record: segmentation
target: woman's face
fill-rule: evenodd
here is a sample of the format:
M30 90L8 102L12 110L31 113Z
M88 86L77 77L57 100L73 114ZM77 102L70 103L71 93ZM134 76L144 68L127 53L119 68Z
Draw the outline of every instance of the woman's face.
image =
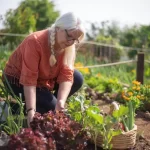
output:
M73 45L71 44L79 43L79 40L78 40L81 35L83 34L81 30L77 29L68 30L62 29L57 29L56 36L56 42L59 46L61 49L65 49L67 47Z

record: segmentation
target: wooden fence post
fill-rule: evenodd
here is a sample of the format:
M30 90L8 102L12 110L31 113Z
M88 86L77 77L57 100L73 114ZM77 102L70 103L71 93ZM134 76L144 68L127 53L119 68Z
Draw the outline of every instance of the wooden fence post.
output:
M137 65L136 76L136 80L140 82L142 83L140 84L144 84L144 52L138 52L138 56Z

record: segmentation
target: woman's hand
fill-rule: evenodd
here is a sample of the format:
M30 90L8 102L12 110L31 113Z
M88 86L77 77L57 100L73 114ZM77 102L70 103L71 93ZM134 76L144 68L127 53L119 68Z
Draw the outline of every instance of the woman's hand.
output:
M34 110L30 110L27 114L27 123L29 128L30 126L30 121L31 123L35 114L35 111Z
M57 96L57 102L55 110L58 111L63 111L65 107L65 103L67 99L72 86L72 83L70 82L63 82L59 84L59 88Z
M63 100L58 100L56 106L55 110L58 111L63 111L65 107L65 101Z

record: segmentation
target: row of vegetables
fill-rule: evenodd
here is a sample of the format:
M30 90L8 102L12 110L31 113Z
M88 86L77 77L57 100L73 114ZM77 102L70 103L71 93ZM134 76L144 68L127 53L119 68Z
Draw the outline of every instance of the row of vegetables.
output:
M104 149L121 148L130 148L134 146L136 139L136 130L135 119L136 111L142 104L143 106L144 97L146 97L143 92L141 96L140 89L144 87L138 81L133 81L133 85L129 88L125 88L122 92L122 100L124 100L124 104L117 105L119 104L114 101L110 106L110 110L108 114L104 114L102 110L98 106L91 103L91 100L87 100L85 90L81 90L75 95L68 99L66 109L64 112L53 112L51 111L43 115L36 113L34 119L31 123L31 128L20 128L20 131L14 134L11 134L9 138L8 148L16 150L16 149L20 150L24 148L31 150L37 150L37 146L38 147L43 150L71 150L81 150L88 149L89 143L95 143L95 150L99 146ZM124 136L130 132L131 139L129 135L126 137ZM146 87L148 90L149 88L147 85ZM119 144L117 136L119 138ZM126 145L122 144L126 142ZM127 142L124 141L127 140Z

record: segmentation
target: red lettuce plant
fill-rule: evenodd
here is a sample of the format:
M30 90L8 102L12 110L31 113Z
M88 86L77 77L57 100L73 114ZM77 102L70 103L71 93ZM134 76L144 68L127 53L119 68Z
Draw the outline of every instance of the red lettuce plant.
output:
M19 134L14 134L10 136L10 140L8 144L8 149L15 150L23 150L24 148L28 150L52 150L56 149L56 145L54 140L50 137L48 138L44 137L44 134L40 132L37 129L34 133L31 128L24 128L24 130L23 128Z
M42 115L38 113L36 113L30 125L31 125L31 130L30 128L24 129L18 134L14 135L11 136L9 143L9 147L14 147L15 150L23 150L20 148L25 148L29 150L57 150L82 150L86 149L88 137L86 133L82 128L82 126L78 123L72 120L66 115L62 112L56 112L49 111L49 112Z

